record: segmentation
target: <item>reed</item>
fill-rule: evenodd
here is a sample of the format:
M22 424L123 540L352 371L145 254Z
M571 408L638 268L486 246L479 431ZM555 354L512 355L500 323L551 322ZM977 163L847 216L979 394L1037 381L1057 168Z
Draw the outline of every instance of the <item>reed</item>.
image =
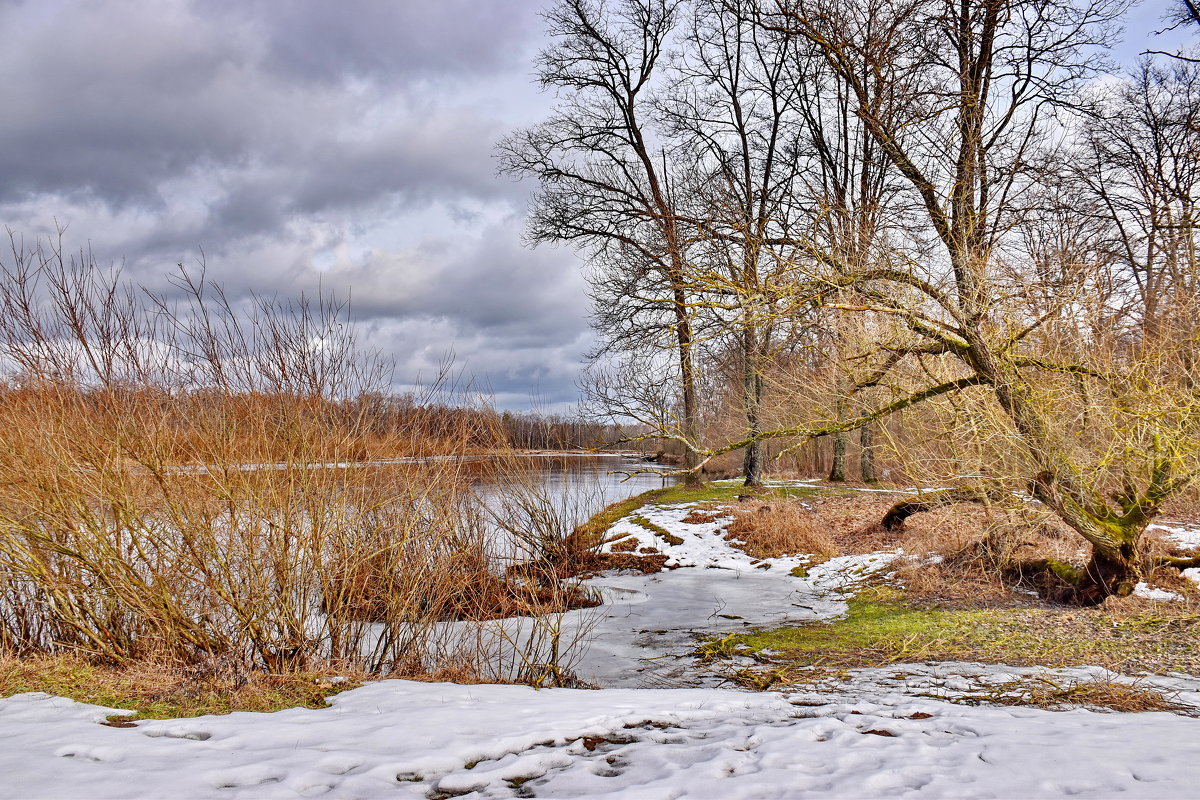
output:
M460 455L504 446L485 409L450 414L438 400L446 386L438 380L423 397L388 398L388 364L358 346L347 308L329 298L236 303L212 283L180 270L170 297L151 294L96 266L88 254L66 255L57 240L27 248L14 241L10 258L0 267L0 506L0 652L18 656L67 654L114 665L151 661L214 674L342 668L358 674L425 675L452 672L493 679L540 679L564 671L568 649L556 635L571 598L556 582L536 590L507 578L489 511L472 489L478 469ZM555 534L526 521L501 530L513 540L542 541Z

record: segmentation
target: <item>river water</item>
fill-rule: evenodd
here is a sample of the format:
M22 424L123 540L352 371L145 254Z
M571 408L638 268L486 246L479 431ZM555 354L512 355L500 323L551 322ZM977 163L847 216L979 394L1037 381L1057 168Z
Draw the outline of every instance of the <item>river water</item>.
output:
M555 454L551 455L524 455L514 458L506 455L503 472L498 476L480 479L476 486L477 493L489 504L500 501L514 492L531 493L548 502L559 515L566 530L572 529L608 505L646 491L674 484L677 480L673 476L647 473L636 474L641 470L655 469L657 465L645 463L637 455ZM514 467L520 471L515 476L510 472Z

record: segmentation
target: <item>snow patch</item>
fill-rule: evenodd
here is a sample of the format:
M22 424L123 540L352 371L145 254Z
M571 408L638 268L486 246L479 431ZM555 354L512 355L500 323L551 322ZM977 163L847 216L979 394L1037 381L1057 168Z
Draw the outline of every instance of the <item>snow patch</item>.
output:
M803 695L757 694L711 689L593 691L381 681L336 696L326 710L292 709L271 714L243 713L187 721L213 735L207 740L143 736L138 729L113 729L94 723L112 710L26 694L0 701L0 764L10 794L33 799L72 796L102 798L134 797L251 798L312 796L425 798L434 794L475 792L482 797L726 798L907 796L972 798L995 797L1057 798L1067 794L1191 798L1200 777L1200 721L1171 714L1105 714L1081 710L1058 712L1018 707L977 707L894 695L854 701L815 701ZM67 757L66 750L105 758Z
M1152 587L1144 581L1136 584L1132 594L1135 596L1150 600L1167 602L1170 601L1182 601L1183 597L1178 593Z
M1200 549L1200 527L1178 523L1155 523L1147 526L1147 531L1158 532L1163 540L1183 550L1193 550Z

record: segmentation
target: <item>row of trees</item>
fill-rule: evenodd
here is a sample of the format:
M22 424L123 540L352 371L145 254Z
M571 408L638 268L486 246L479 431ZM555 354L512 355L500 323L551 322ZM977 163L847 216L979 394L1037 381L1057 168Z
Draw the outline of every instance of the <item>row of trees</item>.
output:
M542 124L513 134L500 147L504 169L539 180L528 233L533 242L571 242L586 255L601 340L587 389L594 408L683 444L694 479L707 458L742 449L747 484L761 482L765 443L834 439L834 477L843 477L847 435L862 436L863 478L873 478L874 426L898 414L944 418L957 452L952 469L928 477L960 484L948 499L1028 491L1091 544L1092 561L1071 579L1084 603L1129 591L1142 565L1139 538L1164 503L1191 484L1200 466L1196 312L1200 289L1195 229L1200 171L1200 66L1186 53L1146 60L1128 77L1113 72L1105 59L1128 0L862 0L562 0L546 15L554 41L538 61L542 83L558 92L558 110ZM735 412L738 429L704 424ZM1195 21L1194 6L1183 4L1178 24Z

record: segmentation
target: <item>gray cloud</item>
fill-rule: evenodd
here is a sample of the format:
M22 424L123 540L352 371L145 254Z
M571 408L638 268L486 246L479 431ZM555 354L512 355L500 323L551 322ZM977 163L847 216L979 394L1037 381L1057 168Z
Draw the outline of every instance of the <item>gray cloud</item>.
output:
M348 76L368 76L391 82L399 75L437 79L525 67L520 41L538 34L537 19L516 3L498 0L440 0L436 2L379 2L375 0L346 0L336 3L315 3L304 0L235 0L226 7L250 21L268 46L267 65L281 72L307 80L336 81Z
M159 290L170 290L162 276L176 264L199 262L237 298L250 293L288 295L320 288L354 296L354 308L378 345L397 356L399 383L410 383L453 346L462 369L494 388L500 401L522 407L534 391L556 405L571 401L579 354L589 346L583 286L574 257L566 251L528 251L519 245L526 188L495 177L491 146L512 127L536 121L547 105L530 81L530 58L540 44L539 0L492 2L459 0L424 3L170 0L152 4L58 0L0 3L0 108L0 222L29 237L68 223L68 245L92 244L101 257L126 263L126 273Z

